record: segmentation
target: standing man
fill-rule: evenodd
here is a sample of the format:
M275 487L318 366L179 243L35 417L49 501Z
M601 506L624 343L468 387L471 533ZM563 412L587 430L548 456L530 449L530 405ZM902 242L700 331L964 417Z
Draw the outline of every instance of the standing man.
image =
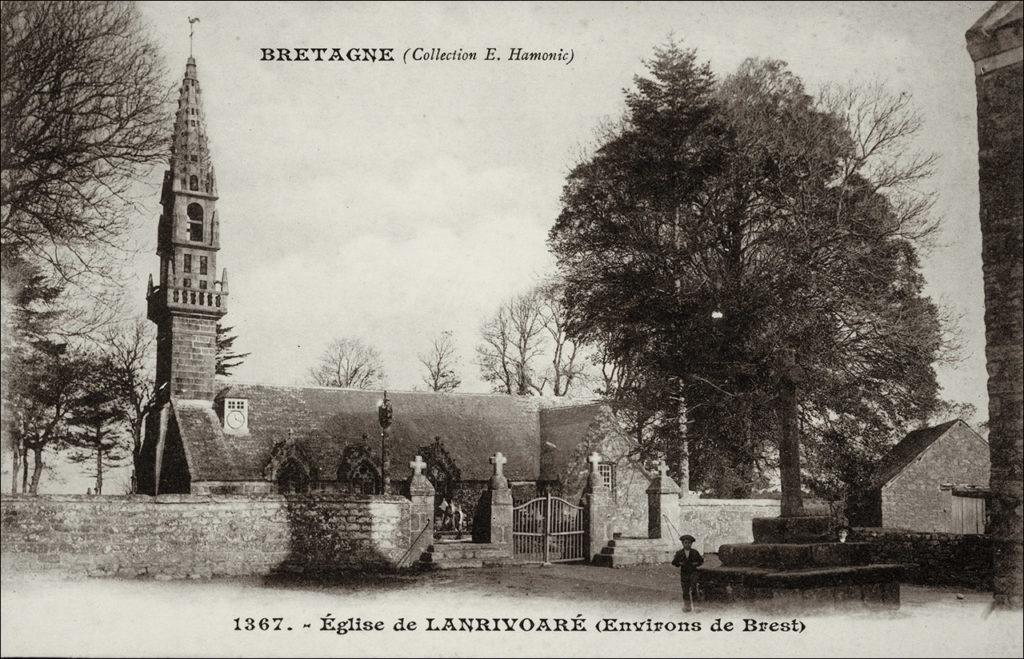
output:
M679 537L684 548L677 551L672 561L672 565L680 568L680 577L683 594L684 611L693 611L693 592L695 585L697 568L703 564L703 558L698 551L692 548L695 538L691 535L685 534Z

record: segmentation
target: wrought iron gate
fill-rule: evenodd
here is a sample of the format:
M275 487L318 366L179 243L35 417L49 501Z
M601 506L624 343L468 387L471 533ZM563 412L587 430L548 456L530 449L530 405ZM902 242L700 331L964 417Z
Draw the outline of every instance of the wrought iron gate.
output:
M564 562L585 560L583 508L558 497L553 497L549 494L513 508L513 545L515 557L520 560L531 562Z

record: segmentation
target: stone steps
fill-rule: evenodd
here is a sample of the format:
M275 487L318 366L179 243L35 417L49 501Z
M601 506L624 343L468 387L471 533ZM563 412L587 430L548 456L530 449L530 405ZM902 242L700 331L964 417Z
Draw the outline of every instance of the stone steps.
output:
M595 565L615 568L634 565L670 563L678 548L668 541L661 539L635 538L628 538L618 537L608 542L599 555L595 556L592 562Z
M751 544L734 544L722 545L719 549L718 556L723 566L743 566L781 569L865 565L871 562L871 543L859 543Z
M420 561L421 566L437 569L448 569L481 567L503 565L513 563L513 559L507 546L487 543L455 542L451 543L435 543L428 546L421 556Z

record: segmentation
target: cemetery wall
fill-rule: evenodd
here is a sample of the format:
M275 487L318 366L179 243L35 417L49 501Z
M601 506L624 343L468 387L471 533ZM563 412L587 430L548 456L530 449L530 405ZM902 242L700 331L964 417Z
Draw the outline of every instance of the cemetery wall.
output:
M78 495L6 496L0 499L0 543L4 572L52 572L77 575L147 576L165 578L265 575L280 572L323 574L352 570L390 570L402 559L410 543L410 501L400 497L373 497L333 494L306 495L235 495L213 496L183 495L90 497Z

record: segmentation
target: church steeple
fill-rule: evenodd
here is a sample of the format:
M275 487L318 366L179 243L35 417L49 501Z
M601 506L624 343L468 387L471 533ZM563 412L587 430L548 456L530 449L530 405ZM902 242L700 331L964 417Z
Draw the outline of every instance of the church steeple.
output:
M195 60L190 55L180 89L168 169L164 175L161 200L162 212L159 222L157 254L160 258L159 285L148 287L148 318L158 325L157 384L161 396L213 400L216 359L216 321L226 313L227 292L223 277L218 281L216 257L220 244L219 220L216 208L218 198L214 170L210 156L202 98Z

